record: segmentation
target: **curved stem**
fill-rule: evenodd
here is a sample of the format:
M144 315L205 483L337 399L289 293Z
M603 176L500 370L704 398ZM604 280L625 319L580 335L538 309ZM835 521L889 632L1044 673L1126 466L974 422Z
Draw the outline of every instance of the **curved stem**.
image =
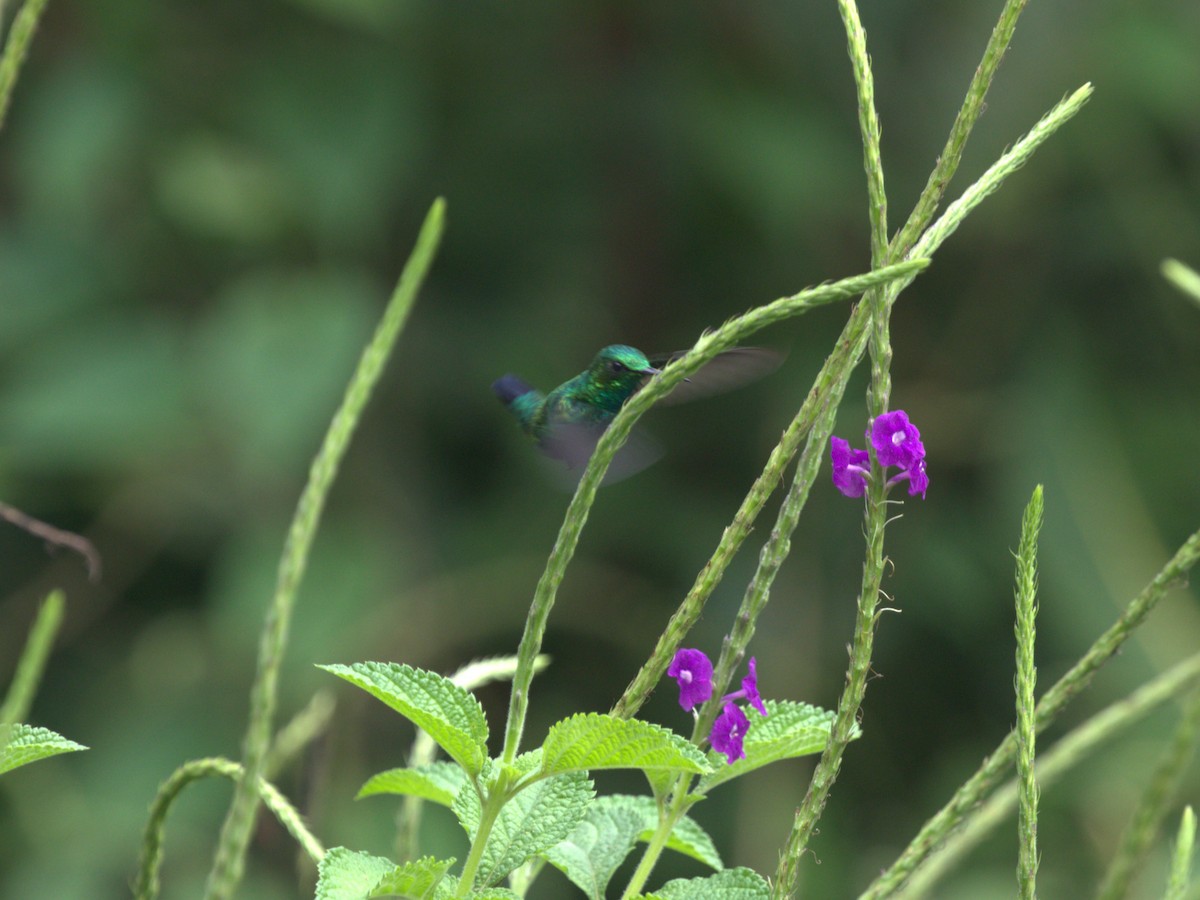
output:
M212 775L224 776L237 781L243 777L244 769L239 763L223 758L204 758L191 761L178 768L160 787L152 804L143 839L141 861L134 891L137 900L153 900L160 892L159 873L162 862L166 819L173 803L186 787L196 781ZM319 863L326 852L319 841L306 827L300 814L275 787L261 778L256 787L264 802L315 863Z
M358 421L405 322L440 241L444 219L444 201L435 201L426 217L415 246L382 319L363 354L314 462L289 530L279 568L274 596L268 609L260 641L257 672L251 692L250 716L243 747L244 775L240 778L221 832L205 895L208 900L228 900L240 882L258 800L256 785L265 768L277 695L277 686L297 592L326 499Z

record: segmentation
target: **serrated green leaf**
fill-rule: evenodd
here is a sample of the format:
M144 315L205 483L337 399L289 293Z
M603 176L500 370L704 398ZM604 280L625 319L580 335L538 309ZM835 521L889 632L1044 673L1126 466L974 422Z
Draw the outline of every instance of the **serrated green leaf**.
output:
M376 774L367 781L356 795L356 799L381 794L395 794L415 796L449 807L453 804L454 798L466 782L466 774L460 765L450 762L436 762L428 765L412 768L396 768Z
M446 753L472 775L478 774L486 757L488 729L483 710L474 696L448 679L434 673L400 664L367 662L350 665L324 665L318 667L350 682L366 691L412 721L438 743Z
M9 733L7 742L0 751L0 774L30 763L52 756L64 753L89 749L85 746L69 740L48 729L39 727L20 724L13 724Z
M718 871L724 866L712 839L702 827L690 817L686 816L676 823L666 844L667 848L688 856ZM655 801L651 797L627 795L612 795L598 798L593 805L608 804L619 805L634 811L641 817L642 828L637 840L649 842L658 826L658 811Z
M608 715L589 713L576 715L552 725L543 747L542 771L547 774L571 771L617 768L634 768L646 770L669 770L703 774L711 769L703 753L687 740L669 730L658 725L634 719L624 719Z
M433 900L441 893L438 889L454 859L438 860L433 857L424 857L417 860L395 867L377 882L368 896L372 898L393 897L401 897L410 900Z
M588 807L583 818L565 839L542 854L548 862L560 870L592 900L604 900L607 886L616 870L630 853L643 829L643 817L637 810L618 803L604 802L611 798L600 798Z
M642 895L636 900L770 900L770 889L768 883L759 874L748 868L733 868L704 878L678 879L670 881L651 893Z
M828 742L830 730L835 713L804 703L769 700L766 704L768 715L764 718L752 710L748 712L750 723L743 746L746 757L731 764L714 751L710 756L714 771L700 779L693 792L704 795L714 787L755 769L780 760L823 752ZM859 737L857 728L853 737Z
M547 850L565 838L581 820L594 794L590 781L583 772L572 772L537 781L522 789L503 806L488 837L474 885L479 889L493 885L526 860ZM480 800L472 785L468 784L459 793L452 808L471 839L475 840L481 816Z
M523 900L519 894L509 889L501 887L491 887L482 889L470 890L466 896L470 900ZM447 876L439 887L435 900L449 900L454 897L459 880L456 876Z
M426 857L398 866L390 860L338 846L329 850L319 864L315 900L366 900L370 898L399 897L409 900L433 900L441 895L439 887L454 859L444 860Z
M342 846L329 849L318 866L318 879L314 900L364 900L370 896L370 891L384 875L396 868L395 864L390 860L363 852L350 850Z

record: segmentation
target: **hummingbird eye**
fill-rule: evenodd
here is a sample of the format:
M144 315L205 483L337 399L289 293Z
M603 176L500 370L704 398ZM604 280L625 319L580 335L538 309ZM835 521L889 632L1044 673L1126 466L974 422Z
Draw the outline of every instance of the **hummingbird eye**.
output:
M608 368L611 373L618 374L625 370L627 368L622 363L616 360L610 360L608 363Z

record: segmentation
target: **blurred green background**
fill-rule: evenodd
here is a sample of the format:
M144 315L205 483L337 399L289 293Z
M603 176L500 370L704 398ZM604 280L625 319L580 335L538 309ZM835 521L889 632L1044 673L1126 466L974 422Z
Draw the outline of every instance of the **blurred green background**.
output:
M318 441L435 195L447 197L449 226L441 253L334 489L295 619L280 700L284 719L325 688L339 701L332 731L281 783L326 843L388 854L394 803L351 798L368 774L402 763L413 735L405 722L312 666L377 658L441 670L515 649L532 591L566 504L487 387L507 370L547 388L577 372L607 342L671 351L745 308L869 266L866 200L850 67L834 2L423 4L385 0L52 3L37 36L0 144L0 499L91 537L104 555L104 580L89 585L78 559L1 527L0 674L6 684L39 599L58 584L68 590L69 616L30 719L93 748L7 775L0 790L0 896L98 898L127 896L147 807L159 782L187 758L239 754L258 635L285 529ZM1082 113L953 236L895 309L893 406L909 410L927 444L932 487L889 531L896 615L883 617L860 740L850 750L806 864L805 897L854 897L1013 724L1012 560L1022 508L1036 482L1046 484L1038 684L1056 680L1200 522L1200 312L1158 275L1164 256L1200 265L1200 7L1194 0L1035 2L1027 9L949 197L956 195L1060 97L1090 80L1098 92ZM602 491L553 615L546 647L555 663L535 684L528 740L574 710L607 710L640 664L806 392L849 309L839 304L762 335L790 353L780 372L733 395L652 413L647 423L670 451L654 468ZM893 228L904 220L934 162L1001 4L926 1L863 6L875 71ZM764 693L833 706L842 682L862 553L861 510L820 480L753 644ZM1177 713L1166 709L1043 795L1041 885L1046 896L1081 896L1099 875ZM802 759L748 777L695 810L729 862L771 874L813 762ZM1175 593L1044 742L1200 645L1196 590ZM198 897L230 789L214 781L187 791L168 824L165 898ZM294 845L265 817L253 843L244 897L301 897ZM1012 897L1015 828L980 849L939 897ZM716 654L775 511L772 504L688 643ZM444 809L427 815L429 848L462 857L466 845ZM855 439L865 425L863 372L851 384L837 432ZM642 715L684 731L688 721L664 688ZM1158 896L1166 873L1163 855L1152 857L1136 896ZM480 692L497 738L508 695L492 686ZM565 879L548 871L534 897L570 896ZM638 780L603 775L599 790L641 791ZM659 876L702 875L698 865L672 858Z

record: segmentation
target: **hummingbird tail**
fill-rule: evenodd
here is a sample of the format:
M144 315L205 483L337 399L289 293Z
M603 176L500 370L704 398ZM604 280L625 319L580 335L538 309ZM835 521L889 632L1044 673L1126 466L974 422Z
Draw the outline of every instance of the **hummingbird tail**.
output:
M511 405L518 397L531 392L533 388L517 376L507 373L492 384L492 390L506 406Z

